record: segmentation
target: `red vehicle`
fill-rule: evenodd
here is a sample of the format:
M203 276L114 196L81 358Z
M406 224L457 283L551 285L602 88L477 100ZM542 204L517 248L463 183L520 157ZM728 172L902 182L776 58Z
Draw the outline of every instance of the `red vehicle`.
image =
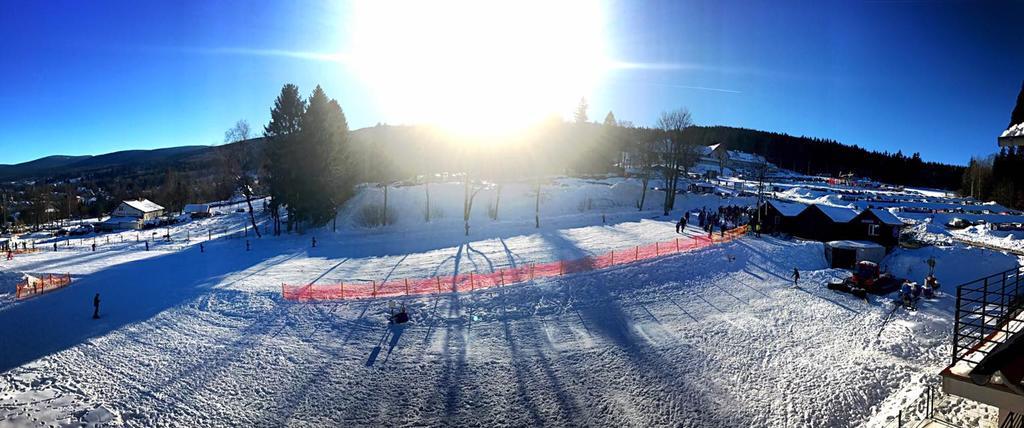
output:
M881 273L879 267L876 263L869 261L859 261L853 270L852 275L841 282L833 282L828 285L828 289L849 293L865 299L868 293L879 295L891 293L899 287L900 281L893 277L887 273Z

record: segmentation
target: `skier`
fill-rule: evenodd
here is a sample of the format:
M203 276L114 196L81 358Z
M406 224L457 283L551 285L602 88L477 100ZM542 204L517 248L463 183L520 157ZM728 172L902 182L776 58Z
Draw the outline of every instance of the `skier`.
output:
M794 267L792 276L794 284L794 288L798 287L798 282L800 278L800 276L799 272L797 268L795 268Z
M100 297L99 293L96 293L93 301L94 309L93 319L98 319L99 317L99 313Z
M688 225L690 221L690 214L691 214L688 210L685 214L685 224Z
M684 228L684 218L680 218L676 225L676 233L678 234L682 233L682 229Z

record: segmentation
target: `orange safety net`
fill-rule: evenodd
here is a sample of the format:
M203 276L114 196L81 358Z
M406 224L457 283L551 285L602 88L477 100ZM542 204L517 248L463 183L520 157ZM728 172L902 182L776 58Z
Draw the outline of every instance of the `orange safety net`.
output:
M71 278L70 274L59 275L47 274L38 278L34 277L29 277L20 282L16 286L16 299L21 299L30 297L65 287L71 283Z
M708 237L677 239L571 260L561 260L543 263L533 263L497 270L490 273L479 273L473 272L441 277L396 279L385 282L370 281L344 282L337 284L318 284L296 285L282 284L282 298L292 301L322 301L415 295L467 291L497 287L568 274L593 271L707 247L717 242L731 241L747 233L748 227L744 226L721 233L715 233Z

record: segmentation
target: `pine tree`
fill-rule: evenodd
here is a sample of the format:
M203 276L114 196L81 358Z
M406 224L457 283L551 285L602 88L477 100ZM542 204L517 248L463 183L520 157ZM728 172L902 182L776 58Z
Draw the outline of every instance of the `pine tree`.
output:
M1018 95L1015 107L1011 114L1011 119L1009 124L1007 128L1024 122L1024 82L1022 82L1021 90Z
M587 111L589 107L585 98L581 98L576 110L574 114L574 121L577 123L586 123L588 120Z
M300 98L298 87L292 84L285 84L275 102L271 112L271 121L264 129L264 136L267 141L266 153L268 168L269 191L271 198L269 205L274 222L275 235L281 233L280 208L285 207L289 215L288 230L291 230L294 220L295 181L298 176L298 156L295 149L299 142L299 133L301 129L302 118L306 110L306 102Z
M305 173L301 175L299 193L300 218L311 222L316 225L323 225L335 215L337 207L351 196L354 181L353 175L346 164L349 135L347 120L338 102L328 97L321 87L317 86L308 99L308 107L302 117L302 143L300 147L303 161L302 166Z
M609 127L617 126L618 124L614 115L612 111L609 111L604 120L603 123L604 126Z

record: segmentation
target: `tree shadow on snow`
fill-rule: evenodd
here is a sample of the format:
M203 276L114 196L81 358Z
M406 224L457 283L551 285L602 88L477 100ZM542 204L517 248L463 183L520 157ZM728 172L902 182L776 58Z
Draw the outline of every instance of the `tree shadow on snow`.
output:
M0 311L0 325L7 326L0 335L0 373L34 360L66 349L124 326L149 319L168 309L189 301L217 285L228 275L250 269L287 253L258 248L248 252L239 250L230 245L210 244L204 254L193 248L111 266L77 278L66 288L24 301ZM93 295L100 293L100 320L91 320Z

